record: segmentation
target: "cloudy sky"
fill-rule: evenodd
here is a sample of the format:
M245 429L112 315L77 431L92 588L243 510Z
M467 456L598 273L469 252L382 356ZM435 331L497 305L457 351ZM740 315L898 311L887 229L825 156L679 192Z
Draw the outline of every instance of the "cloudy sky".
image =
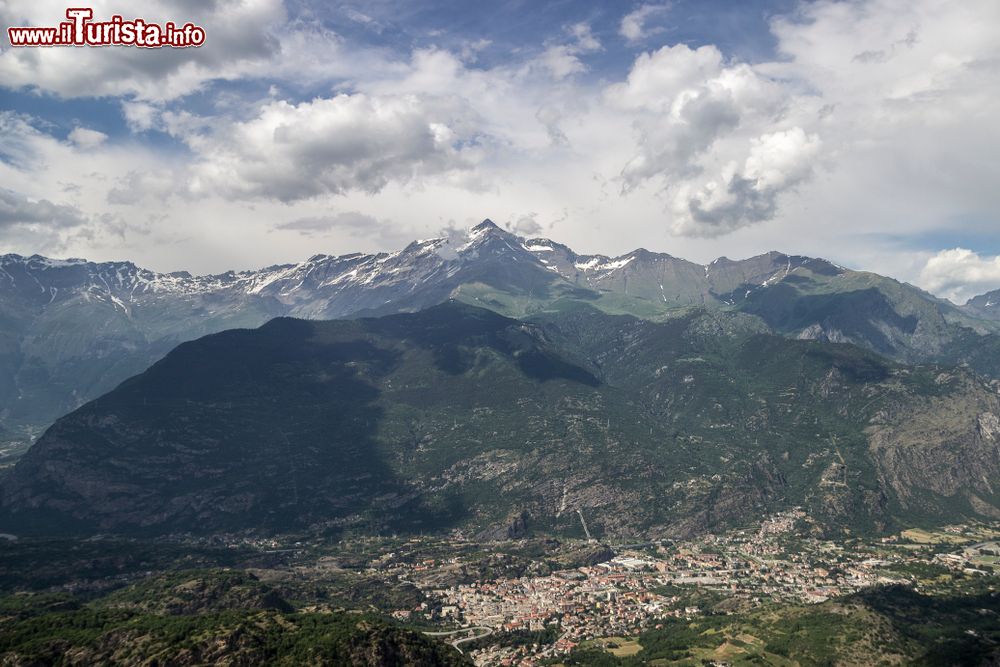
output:
M573 1L472 3L465 0L373 0L333 3L302 0L154 0L142 3L142 19L164 23L193 21L207 29L207 43L199 49L76 48L10 49L4 33L0 58L0 252L130 260L152 269L216 272L301 260L313 254L392 249L488 218L526 235L551 237L581 252L623 253L640 246L704 262L722 255L737 259L773 249L828 258L847 266L889 274L958 301L1000 285L1000 3L995 0L872 0L868 1L686 0L658 3ZM58 24L67 5L44 0L0 0L1 27ZM136 2L94 0L94 18L136 17Z

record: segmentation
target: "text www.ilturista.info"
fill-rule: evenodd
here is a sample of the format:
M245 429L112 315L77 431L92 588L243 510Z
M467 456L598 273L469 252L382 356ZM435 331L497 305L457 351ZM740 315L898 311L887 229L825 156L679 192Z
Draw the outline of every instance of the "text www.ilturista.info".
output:
M109 21L92 22L93 10L89 8L70 8L66 10L67 20L54 27L10 27L6 29L11 47L76 46L132 46L146 48L175 48L198 47L205 43L206 33L204 28L189 22L179 26L171 21L162 25L137 18L125 21L121 15L113 15Z

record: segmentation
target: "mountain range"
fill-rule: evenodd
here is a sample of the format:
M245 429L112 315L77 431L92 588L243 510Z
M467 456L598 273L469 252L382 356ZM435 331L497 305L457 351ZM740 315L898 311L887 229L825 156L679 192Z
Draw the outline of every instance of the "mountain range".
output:
M15 455L57 418L112 389L122 381L146 369L180 342L232 328L256 327L279 315L318 320L411 312L452 299L486 308L510 317L524 317L567 301L588 303L600 312L629 315L654 321L691 308L753 315L770 331L788 337L854 343L903 363L966 363L991 377L1000 373L997 332L1000 328L1000 295L991 292L958 307L914 287L876 274L847 270L828 261L774 252L740 261L721 258L705 266L643 248L621 256L581 255L550 239L517 237L487 220L465 234L414 242L398 252L312 257L302 263L208 276L154 273L127 262L97 262L0 255L0 441L19 443L9 451Z
M846 269L824 260L772 253L742 261L718 260L706 266L641 249L620 257L581 256L550 240L519 238L486 220L463 237L417 241L398 253L315 257L301 264L207 277L152 273L130 265L4 257L3 266L5 397L3 419L7 439L55 421L0 481L0 530L20 534L307 532L333 535L457 531L485 539L517 537L532 531L576 535L584 515L595 533L611 537L686 536L752 521L763 513L804 506L810 530L818 534L880 533L900 526L1000 517L1000 370L992 295L960 307L890 278Z
M0 492L0 529L17 534L138 534L302 531L333 536L458 531L484 539L518 537L534 530L582 536L578 512L601 537L687 536L750 522L769 512L806 507L811 530L819 534L876 533L903 526L1000 517L1000 497L991 480L1000 479L1000 384L963 369L901 365L855 345L792 339L770 333L757 317L699 309L656 321L606 313L575 300L518 320L451 300L415 313L332 321L278 318L257 329L227 331L182 344L151 368L57 421L4 478Z

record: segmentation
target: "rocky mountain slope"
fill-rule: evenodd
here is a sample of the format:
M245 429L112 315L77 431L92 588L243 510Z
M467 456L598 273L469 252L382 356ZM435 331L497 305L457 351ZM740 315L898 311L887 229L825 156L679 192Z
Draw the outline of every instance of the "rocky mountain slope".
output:
M975 297L969 300L963 308L968 312L974 316L986 319L1000 320L1000 290L995 290Z
M776 332L793 337L855 343L902 361L968 362L983 372L1000 375L1000 347L986 303L961 309L912 287L874 274L850 271L822 260L771 253L738 262L722 258L706 266L642 249L617 257L579 254L549 239L525 239L506 232L487 220L462 237L416 241L397 253L317 255L301 263L211 276L154 273L127 262L98 263L8 255L0 256L0 425L13 441L28 442L57 417L102 394L153 363L180 342L225 329L258 326L276 316L323 319L414 311L452 298L519 318L563 301L580 301L607 313L623 313L656 320L675 310L695 306L752 313Z
M657 322L603 312L570 300L522 321L452 301L414 314L325 322L281 318L255 330L228 331L181 345L149 370L56 422L1 484L0 532L112 532L143 533L236 531L423 532L460 529L487 537L514 537L539 528L573 535L580 532L577 509L600 535L686 535L741 522L764 511L804 505L820 531L880 531L894 524L997 516L1000 499L992 481L1000 478L998 387L962 371L898 366L858 347L775 336L755 316L696 309Z

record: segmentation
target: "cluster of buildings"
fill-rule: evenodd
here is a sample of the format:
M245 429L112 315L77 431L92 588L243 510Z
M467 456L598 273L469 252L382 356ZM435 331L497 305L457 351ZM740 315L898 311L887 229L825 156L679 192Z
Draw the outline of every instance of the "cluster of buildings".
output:
M457 583L443 574L464 571L462 556L398 559L393 552L370 564L375 573L418 585L429 600L415 610L400 610L397 618L409 618L415 612L450 626L485 632L494 639L467 646L478 664L503 665L532 665L556 655L568 653L584 641L613 637L628 637L673 617L692 618L704 613L701 607L719 614L718 602L725 601L729 609L749 608L771 601L817 603L881 584L914 583L906 573L910 564L933 562L970 573L987 571L984 560L1000 563L1000 541L987 541L969 545L957 553L935 554L929 546L888 537L872 544L851 539L846 545L804 536L798 528L806 515L797 509L767 518L757 529L708 536L687 542L665 541L619 548L619 554L600 564L565 569L537 576L502 577Z
M994 573L995 566L991 564L987 565L986 562L996 563L1000 557L1000 541L994 540L965 546L962 550L956 553L936 553L933 560L951 569L972 575L990 575Z
M474 582L426 592L440 600L442 618L459 625L488 627L500 632L557 630L557 641L543 650L559 653L571 651L579 642L600 637L632 634L669 617L694 617L702 611L684 600L688 597L676 594L680 587L724 593L725 597L740 599L753 606L767 599L814 603L880 583L897 581L879 571L889 562L874 558L836 560L843 555L808 550L789 559L766 559L748 552L761 551L758 536L733 536L729 538L711 538L699 545L663 546L655 556L641 552L624 554L598 565L560 571L547 576Z
M468 624L492 627L503 631L542 630L551 625L559 625L563 638L570 640L633 631L647 623L649 619L670 613L669 606L675 599L653 592L658 584L656 575L647 561L641 570L624 565L624 561L639 562L632 558L617 558L595 566L557 572L548 576L473 583L456 586L438 592L444 604L442 612Z
M795 510L769 518L755 531L738 531L686 543L662 542L624 551L605 563L557 571L547 575L479 581L442 587L424 587L426 595L440 603L440 620L462 627L486 627L499 634L547 631L544 636L557 638L547 643L511 648L498 644L476 652L476 657L492 665L516 657L517 664L530 664L533 659L569 652L583 641L603 637L632 635L669 617L691 618L703 612L690 601L692 590L741 601L744 606L756 606L768 600L816 603L875 585L906 581L885 568L908 556L886 559L885 550L853 548L848 552L834 543L798 537L787 539L803 513ZM398 577L415 576L435 565L429 561L416 561L406 565L394 564Z

